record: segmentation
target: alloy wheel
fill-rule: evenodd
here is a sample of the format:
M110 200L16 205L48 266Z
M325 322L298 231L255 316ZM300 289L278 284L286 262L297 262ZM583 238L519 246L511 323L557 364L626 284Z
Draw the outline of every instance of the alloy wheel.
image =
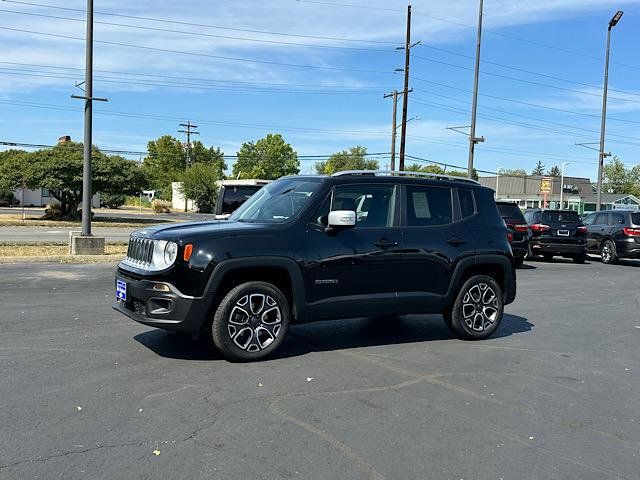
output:
M611 243L612 242L607 241L603 244L601 254L602 260L604 263L608 263L612 261L613 255L613 249Z
M277 303L271 296L260 293L254 293L243 296L236 302L229 315L227 327L228 334L237 347L248 352L257 352L265 349L275 341L281 329L282 315L280 308Z
M462 313L463 319L467 327L474 331L481 332L490 327L496 320L498 316L498 298L496 293L490 286L485 283L479 283L471 286L464 295L462 303Z

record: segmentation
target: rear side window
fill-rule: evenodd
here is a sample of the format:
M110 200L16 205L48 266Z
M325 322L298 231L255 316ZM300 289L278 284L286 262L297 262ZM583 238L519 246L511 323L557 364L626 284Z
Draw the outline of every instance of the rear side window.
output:
M475 214L475 204L473 191L469 189L458 189L458 194L462 218L466 218L471 216Z
M594 214L589 214L583 219L583 223L586 225L592 225L594 222L596 215Z
M579 223L580 221L579 217L577 212L573 211L545 211L543 217L543 221L547 222L556 223L564 222L565 223Z
M524 217L520 209L517 204L513 203L507 204L499 203L497 205L500 216L506 219L518 222L524 222Z
M621 225L625 223L625 219L623 214L617 213L611 213L609 217L609 225L617 226L615 225Z
M408 185L405 190L406 194L406 217L408 226L432 226L448 224L452 222L452 212L451 189L444 187L436 187L414 186Z

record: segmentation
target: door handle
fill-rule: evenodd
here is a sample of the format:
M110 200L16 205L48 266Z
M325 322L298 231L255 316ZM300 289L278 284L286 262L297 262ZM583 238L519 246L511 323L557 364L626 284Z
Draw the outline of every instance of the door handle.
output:
M384 239L382 239L374 243L374 245L382 249L394 247L398 245L398 242Z
M467 241L458 237L452 237L448 239L447 238L446 242L452 245L457 246L464 244Z

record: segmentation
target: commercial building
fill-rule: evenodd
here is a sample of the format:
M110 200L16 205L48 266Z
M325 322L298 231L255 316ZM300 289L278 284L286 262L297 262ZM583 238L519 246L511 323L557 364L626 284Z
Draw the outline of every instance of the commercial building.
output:
M597 193L595 187L588 178L576 177L564 177L562 188L562 205L560 205L561 177L536 176L536 175L521 176L499 175L501 176L480 177L479 182L483 185L498 191L496 197L500 200L506 200L516 202L522 209L531 208L544 208L545 194L542 190L543 179L547 179L551 185L550 191L546 194L547 208L557 209L561 208L575 210L581 213L596 211ZM602 197L602 209L640 209L640 200L633 195L623 194L618 194L603 192Z

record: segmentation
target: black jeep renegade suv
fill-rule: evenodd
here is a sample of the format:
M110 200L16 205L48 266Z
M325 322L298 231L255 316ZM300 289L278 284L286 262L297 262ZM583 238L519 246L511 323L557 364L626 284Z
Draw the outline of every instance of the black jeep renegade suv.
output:
M442 313L448 326L463 339L485 339L497 330L503 315L503 306L515 300L516 288L514 261L504 224L493 201L493 191L471 180L431 175L420 178L396 172L392 175L368 172L343 172L330 176L286 176L260 189L226 221L159 225L132 233L126 258L117 266L115 309L141 323L160 328L204 335L229 359L247 361L260 359L278 349L292 323L368 316L425 313Z

